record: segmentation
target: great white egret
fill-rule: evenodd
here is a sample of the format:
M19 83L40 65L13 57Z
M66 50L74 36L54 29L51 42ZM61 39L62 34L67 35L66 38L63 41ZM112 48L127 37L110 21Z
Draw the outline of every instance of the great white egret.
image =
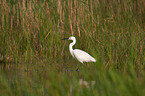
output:
M73 51L73 47L72 49L73 45L75 45L76 41L76 38L74 36L70 36L72 37L61 39L63 40L67 40L65 39L72 40L74 41L71 43L70 42L69 49L69 50L72 56L78 60L78 61L82 63L85 62L96 62L95 58L94 58L86 52L78 49L74 49Z

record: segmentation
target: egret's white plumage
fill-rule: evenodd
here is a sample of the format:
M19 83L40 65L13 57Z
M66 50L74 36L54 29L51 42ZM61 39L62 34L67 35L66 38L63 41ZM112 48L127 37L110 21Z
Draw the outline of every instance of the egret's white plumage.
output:
M74 42L70 43L69 48L71 55L75 58L80 62L82 63L85 62L96 62L95 58L94 58L86 52L78 49L74 49L74 51L72 47L73 47L74 44L75 46L76 40L74 36L72 36L68 38L64 38L63 41L64 39L73 40L73 41Z

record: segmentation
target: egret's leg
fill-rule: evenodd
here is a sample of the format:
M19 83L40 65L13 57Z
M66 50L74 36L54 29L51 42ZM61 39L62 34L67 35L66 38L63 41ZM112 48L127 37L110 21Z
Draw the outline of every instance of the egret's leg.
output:
M77 67L76 70L77 71L79 71L79 69L76 59L75 61L75 66Z
M79 71L79 67L77 67L76 71Z
M79 71L79 65L77 63L77 67L76 71ZM85 65L83 64L85 63L81 62L82 65Z
M79 71L79 67L77 63L76 66L76 68L77 66L76 71Z

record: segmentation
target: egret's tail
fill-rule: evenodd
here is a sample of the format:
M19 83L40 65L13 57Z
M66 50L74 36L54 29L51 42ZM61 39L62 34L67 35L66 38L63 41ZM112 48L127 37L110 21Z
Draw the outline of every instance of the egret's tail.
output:
M92 58L91 60L92 62L96 62L95 58Z

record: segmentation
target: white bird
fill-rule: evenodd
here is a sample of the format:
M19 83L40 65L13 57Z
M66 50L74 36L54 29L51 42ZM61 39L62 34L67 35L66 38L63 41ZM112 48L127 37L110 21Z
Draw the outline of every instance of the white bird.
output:
M78 60L78 61L82 63L85 62L96 62L95 58L94 58L86 52L78 49L74 49L73 51L73 47L72 49L73 45L75 45L76 41L76 38L74 36L70 36L72 37L61 39L63 40L67 39L70 40L74 40L72 41L74 42L70 43L69 48L69 50L72 56Z

